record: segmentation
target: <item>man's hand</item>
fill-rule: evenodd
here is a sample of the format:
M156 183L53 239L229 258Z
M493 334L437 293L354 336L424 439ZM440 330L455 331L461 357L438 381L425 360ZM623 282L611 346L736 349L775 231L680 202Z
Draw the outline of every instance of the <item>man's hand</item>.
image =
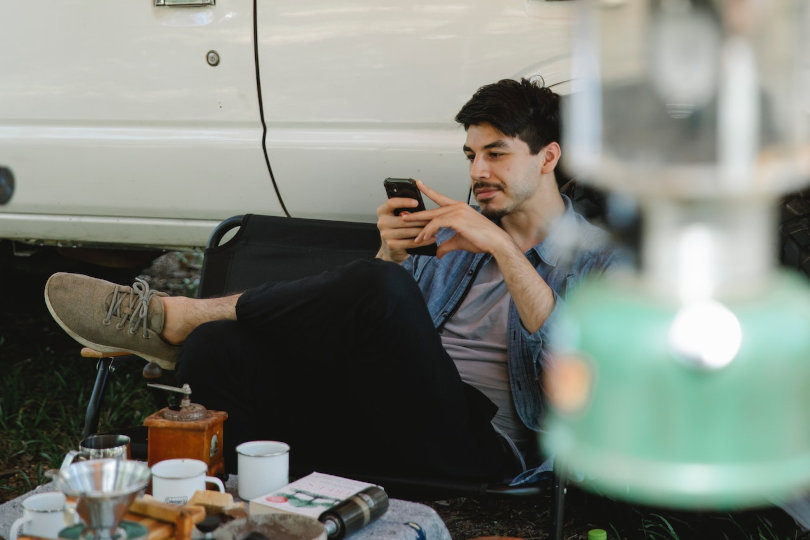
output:
M391 198L377 208L378 219L377 224L381 238L381 246L376 258L395 262L400 264L410 255L404 250L422 245L430 245L431 241L422 242L418 244L414 242L415 237L421 232L423 225L428 224L426 220L413 219L405 222L405 217L409 213L403 212L397 217L393 211L398 208L413 208L417 206L417 200L410 198ZM419 216L425 212L417 212L412 216Z
M402 221L414 226L418 223L423 229L413 238L416 245L425 245L436 241L436 235L441 227L454 230L456 234L438 247L437 256L441 257L452 250L463 250L473 252L485 252L494 254L497 248L505 246L514 247L514 243L510 236L502 229L464 202L454 200L428 187L420 181L416 181L421 192L437 204L439 208L402 216Z
M515 239L505 230L491 221L467 204L447 197L418 182L420 191L440 206L438 208L399 217L402 221L413 226L422 226L413 242L420 245L434 240L439 228L449 228L455 231L455 235L441 244L437 251L437 257L441 257L451 251L460 250L489 253L493 256L500 269L524 326L530 332L535 332L542 326L554 308L555 302L553 292L529 261Z

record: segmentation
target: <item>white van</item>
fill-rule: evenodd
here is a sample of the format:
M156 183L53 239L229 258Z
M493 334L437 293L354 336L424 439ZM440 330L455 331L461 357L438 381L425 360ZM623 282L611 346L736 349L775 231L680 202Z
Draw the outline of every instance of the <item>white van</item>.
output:
M565 84L569 76L571 2L538 0L62 0L54 2L16 2L5 6L0 27L0 239L43 245L177 249L203 246L215 225L226 217L247 212L338 220L375 221L375 210L385 196L381 180L390 176L419 178L448 195L465 200L468 192L467 166L461 150L463 130L452 121L456 112L479 86L504 78L542 76L549 85Z

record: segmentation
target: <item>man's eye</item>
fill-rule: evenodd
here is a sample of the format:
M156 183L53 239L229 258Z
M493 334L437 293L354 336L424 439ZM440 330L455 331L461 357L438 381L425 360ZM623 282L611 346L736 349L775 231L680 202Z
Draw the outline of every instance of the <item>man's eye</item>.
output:
M493 159L496 159L504 155L503 153L494 152L490 152L492 153L489 153L489 157Z
M471 162L474 160L475 156L474 154L466 154L465 156L467 160Z

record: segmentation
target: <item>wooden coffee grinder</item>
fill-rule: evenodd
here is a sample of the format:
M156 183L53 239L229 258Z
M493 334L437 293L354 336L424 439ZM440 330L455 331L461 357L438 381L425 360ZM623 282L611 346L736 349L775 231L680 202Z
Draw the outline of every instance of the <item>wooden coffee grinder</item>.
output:
M148 429L148 463L150 467L159 461L177 458L188 458L201 460L208 465L208 475L224 477L223 438L223 423L228 416L226 412L207 410L204 406L190 402L191 390L188 383L179 388L166 385L149 383L150 387L184 394L179 407L166 407L147 417L143 423Z

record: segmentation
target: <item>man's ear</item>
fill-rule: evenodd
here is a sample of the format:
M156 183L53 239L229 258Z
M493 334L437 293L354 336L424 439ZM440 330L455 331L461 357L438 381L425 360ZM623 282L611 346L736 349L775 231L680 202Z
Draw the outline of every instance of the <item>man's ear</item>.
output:
M544 153L544 157L541 170L542 173L547 174L553 172L561 156L561 148L557 142L551 142L540 151Z

